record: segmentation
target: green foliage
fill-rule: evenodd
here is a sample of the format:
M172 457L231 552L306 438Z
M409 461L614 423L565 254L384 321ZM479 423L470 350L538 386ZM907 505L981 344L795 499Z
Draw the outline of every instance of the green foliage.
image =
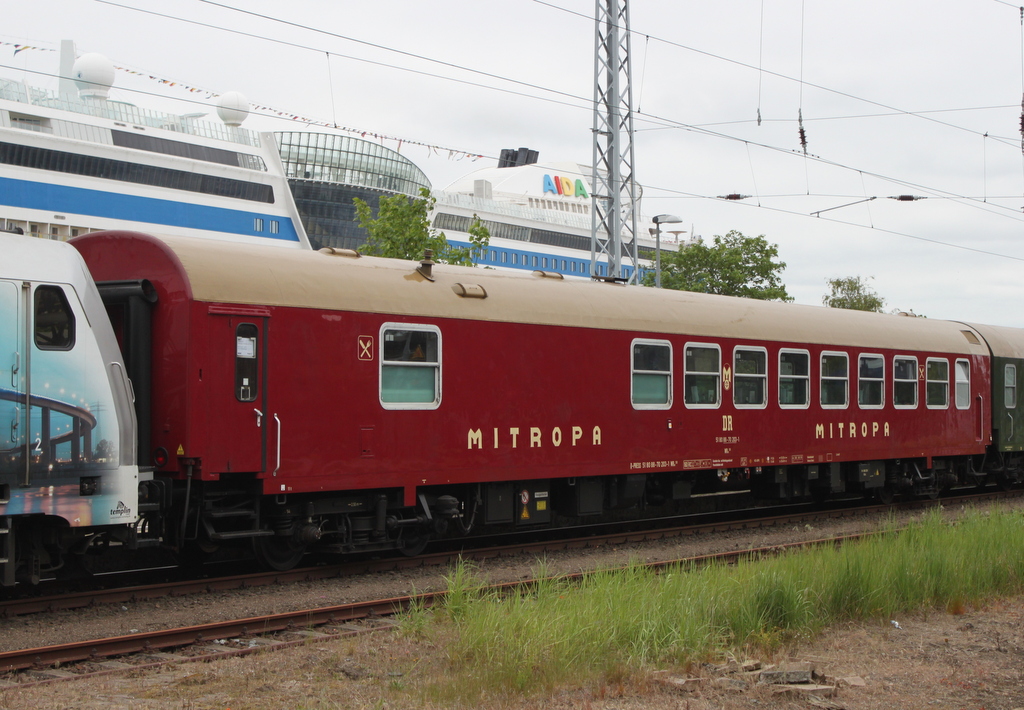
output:
M733 229L724 236L715 235L710 246L701 239L674 252L662 251L662 286L666 288L767 300L791 301L780 276L787 264L778 260L778 246L768 243L764 236L748 237ZM645 276L644 285L654 285L656 276L652 273Z
M823 297L823 304L829 307L874 312L882 312L885 301L870 288L867 282L871 277L850 276L852 277L827 279L831 292Z
M377 218L373 218L371 209L367 203L359 198L353 198L360 226L367 230L369 236L361 251L368 255L419 261L423 257L426 249L431 249L435 262L467 266L474 266L473 255L479 256L489 243L489 232L477 215L469 229L471 248L456 247L449 244L445 235L430 226L429 217L437 201L426 188L420 188L420 198L413 198L402 195L380 198Z

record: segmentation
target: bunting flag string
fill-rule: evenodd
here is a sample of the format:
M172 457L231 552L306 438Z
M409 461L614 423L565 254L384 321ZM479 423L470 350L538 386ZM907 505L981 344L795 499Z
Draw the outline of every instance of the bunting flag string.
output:
M0 42L0 46L9 46L14 48L13 55L14 57L22 51L29 50L44 51L55 52L55 49L34 46L10 42Z
M397 143L397 152L400 152L403 145L414 145L426 148L428 156L440 154L447 149L449 160L462 160L468 158L474 161L484 158L485 156L426 143L339 125L335 123L314 119L262 105L252 105L251 110L264 114L269 114L313 126L326 127L353 134L357 134L364 139L369 136L384 145L385 140ZM205 99L217 98L220 94L216 92L115 65L116 70L135 76L141 77L168 87L183 89L189 93L200 94ZM33 50L54 52L58 50L9 42L0 42L0 46L9 46L14 48L14 55L25 50Z

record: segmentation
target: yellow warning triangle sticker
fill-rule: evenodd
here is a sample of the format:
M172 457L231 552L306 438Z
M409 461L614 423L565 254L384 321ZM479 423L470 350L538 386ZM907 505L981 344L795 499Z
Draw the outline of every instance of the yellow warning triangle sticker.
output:
M529 514L527 506L523 506L520 518L524 520L530 519L530 515Z
M179 456L183 456L184 454L184 450L183 445L178 444L180 445L179 446L177 450L177 455Z

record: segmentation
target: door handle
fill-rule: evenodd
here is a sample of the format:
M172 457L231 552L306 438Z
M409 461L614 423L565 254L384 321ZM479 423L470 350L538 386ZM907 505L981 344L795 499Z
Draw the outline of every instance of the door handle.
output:
M273 416L277 424L277 456L276 465L272 475L276 477L280 468L281 460L281 421L276 412Z
M262 412L258 409L254 408L253 410L257 416L257 428L261 427L262 417L264 416Z

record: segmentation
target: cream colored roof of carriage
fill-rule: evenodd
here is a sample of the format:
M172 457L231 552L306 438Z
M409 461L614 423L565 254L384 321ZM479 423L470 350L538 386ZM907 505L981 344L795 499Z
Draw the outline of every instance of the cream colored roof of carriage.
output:
M1024 329L1010 328L1010 327L969 324L983 336L988 343L994 356L1012 358L1024 358Z
M441 265L433 266L434 283L416 273L417 262L369 257L355 258L301 250L286 250L199 239L163 238L185 266L195 299L209 302L304 307L377 313L406 318L459 318L631 331L640 334L686 334L696 340L719 337L846 346L985 354L984 342L972 345L962 332L972 330L968 325L932 319L905 317L595 282L583 279L542 278L533 274ZM488 296L484 299L459 297L452 288L458 283L483 286Z

